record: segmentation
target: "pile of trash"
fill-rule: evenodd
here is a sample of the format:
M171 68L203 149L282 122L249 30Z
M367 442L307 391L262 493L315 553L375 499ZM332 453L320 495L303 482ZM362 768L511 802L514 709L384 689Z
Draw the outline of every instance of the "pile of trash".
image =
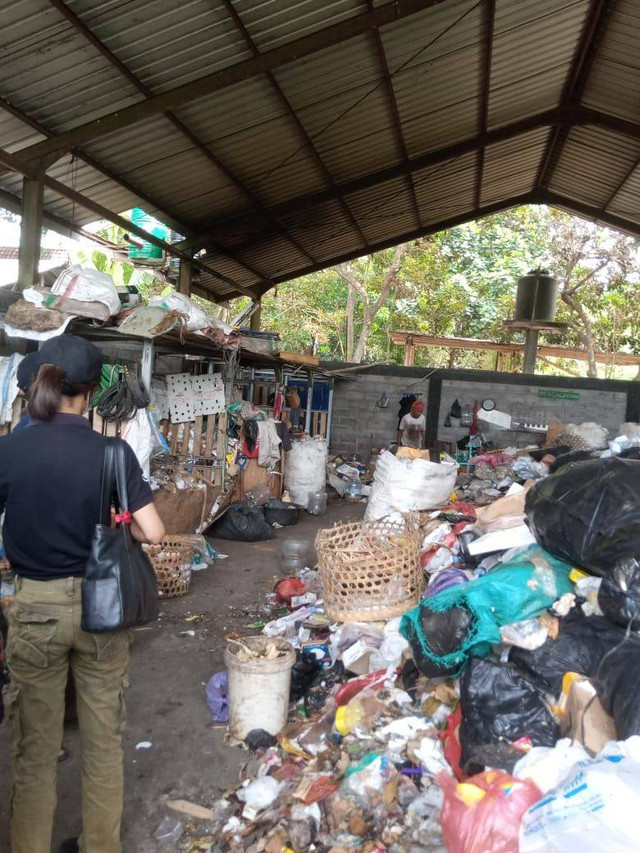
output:
M511 483L505 495L486 507L456 500L421 515L420 536L425 588L418 606L385 622L332 622L322 605L324 592L316 571L307 567L278 583L279 616L263 626L261 636L241 641L261 644L259 657L240 646L242 662L227 656L228 673L217 673L207 687L207 701L216 721L230 720L230 736L252 752L238 785L204 811L205 831L198 840L185 840L177 817L167 817L181 851L299 853L303 851L387 853L529 853L572 850L578 838L581 851L638 851L640 840L634 812L640 805L640 605L640 460L612 456L570 464L527 485ZM252 668L252 708L239 714L238 666ZM278 672L278 687L267 693L258 668L262 665ZM267 730L276 705L282 722ZM285 693L282 688L286 651L290 649Z

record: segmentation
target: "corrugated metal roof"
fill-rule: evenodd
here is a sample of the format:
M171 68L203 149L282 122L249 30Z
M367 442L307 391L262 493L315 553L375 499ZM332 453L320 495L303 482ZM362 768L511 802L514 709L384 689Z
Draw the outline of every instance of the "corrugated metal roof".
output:
M556 169L550 186L551 190L568 198L584 201L597 207L604 207L615 189L634 164L640 157L640 142L622 136L599 128L582 128L571 131L563 151L563 155Z
M528 198L544 202L547 190L570 208L640 233L640 64L640 0L600 4L598 21L591 0L496 0L489 80L485 80L488 0L378 0L257 0L67 0L66 16L48 0L19 0L0 9L0 96L12 104L14 114L0 108L1 147L16 155L45 139L28 121L39 122L49 134L58 134L203 77L251 60L255 54L277 50L270 77L254 66L234 83L173 104L175 119L161 111L80 145L92 165L64 154L46 174L117 214L139 202L135 187L150 212L164 211L194 237L194 251L209 244L208 263L243 288L259 286L417 234L416 202L423 230ZM47 187L44 208L65 220L83 226L97 214ZM390 78L386 80L368 9L404 15L399 21L388 17L378 30ZM596 125L565 100L583 75L578 92L582 105L607 114ZM18 173L0 172L0 188L19 196L23 179ZM233 287L205 274L200 282L223 298L233 293ZM553 134L550 125L566 116L574 124L567 133ZM638 124L620 128L615 118ZM477 185L483 147L482 186ZM481 114L487 83L487 114ZM488 138L476 138L486 125Z

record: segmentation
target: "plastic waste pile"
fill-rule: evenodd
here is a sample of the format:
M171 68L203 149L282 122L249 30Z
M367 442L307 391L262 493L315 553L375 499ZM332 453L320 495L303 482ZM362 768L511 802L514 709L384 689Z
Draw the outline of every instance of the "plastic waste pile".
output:
M274 596L282 611L261 629L265 641L287 642L293 651L287 723L277 731L252 730L243 741L251 754L238 786L208 808L205 830L212 851L412 853L507 853L574 850L640 851L640 828L634 814L640 803L640 614L640 460L611 457L567 465L531 484L511 484L506 495L483 507L458 500L422 514L422 563L427 582L420 605L389 622L332 623L324 612L322 587L314 570L307 568L279 582ZM216 719L224 722L234 702L225 676L217 674L207 688L207 701Z

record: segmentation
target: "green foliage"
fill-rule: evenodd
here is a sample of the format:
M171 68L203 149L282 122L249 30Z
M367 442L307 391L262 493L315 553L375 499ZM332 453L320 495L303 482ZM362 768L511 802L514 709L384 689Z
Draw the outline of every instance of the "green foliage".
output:
M434 335L489 339L504 342L523 340L518 334L504 328L503 321L513 317L518 278L529 270L545 265L559 277L561 289L577 287L576 295L591 321L595 348L613 352L621 350L640 354L640 304L635 296L640 268L638 241L544 206L530 206L508 211L409 243L389 296L372 319L364 360L402 362L402 349L389 344L389 331L408 330ZM323 359L345 359L348 284L336 267L279 286L263 298L263 328L279 331L287 349L302 352L316 351ZM350 262L349 270L365 291L370 305L378 298L395 252L391 249ZM568 303L559 300L558 320L570 324L566 332L545 338L550 342L585 348L585 322ZM493 369L496 357L492 352L456 351L453 356L455 366ZM443 366L452 363L449 350L428 349L416 352L416 364ZM354 333L356 341L363 327L364 297L358 292L354 316ZM584 373L584 364L569 361L552 366L541 364L541 370L561 372L566 369Z

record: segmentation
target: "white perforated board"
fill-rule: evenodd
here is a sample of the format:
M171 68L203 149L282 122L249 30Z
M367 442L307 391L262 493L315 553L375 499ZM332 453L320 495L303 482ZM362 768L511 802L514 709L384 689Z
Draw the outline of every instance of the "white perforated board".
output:
M194 376L184 373L167 376L167 384L171 422L177 424L194 420L196 416L204 415L217 414L225 410L224 388L220 374L208 374L200 376Z
M224 388L221 374L205 374L207 375L194 376L191 383L194 397L194 403L196 415L204 415L217 414L223 412L225 407Z

